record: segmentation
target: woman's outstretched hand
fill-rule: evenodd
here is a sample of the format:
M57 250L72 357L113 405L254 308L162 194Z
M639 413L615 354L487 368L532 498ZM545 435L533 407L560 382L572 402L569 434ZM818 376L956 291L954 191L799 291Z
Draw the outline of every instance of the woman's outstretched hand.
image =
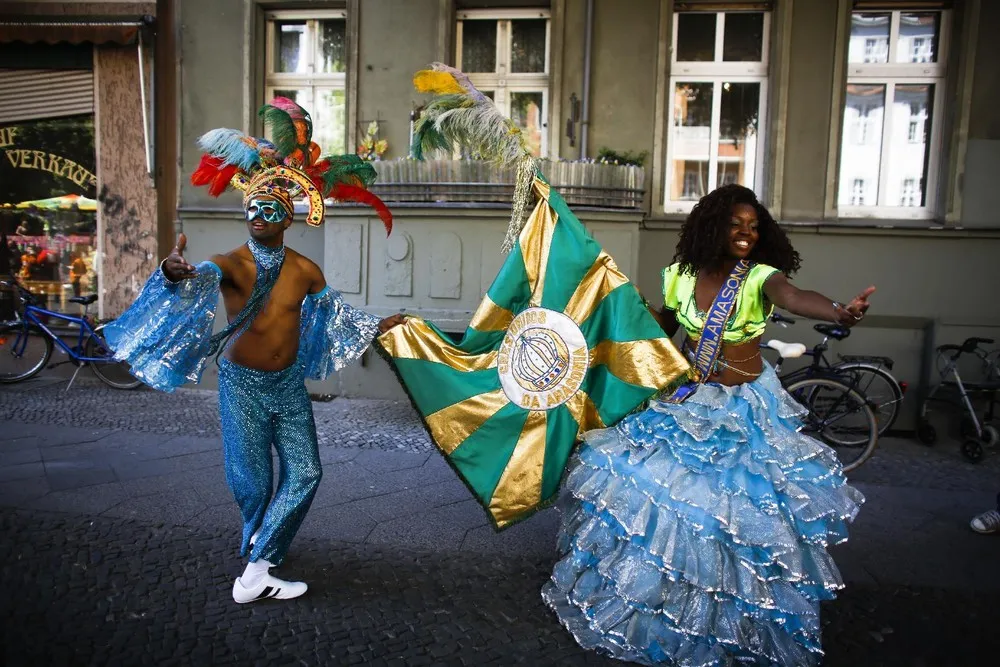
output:
M838 322L840 325L850 327L863 319L870 306L869 298L877 289L873 286L869 286L852 299L848 304L841 306L838 310Z

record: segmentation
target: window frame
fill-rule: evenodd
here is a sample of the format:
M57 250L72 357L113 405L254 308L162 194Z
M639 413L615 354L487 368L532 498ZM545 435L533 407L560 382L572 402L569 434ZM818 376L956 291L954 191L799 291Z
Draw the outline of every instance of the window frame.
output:
M494 105L507 117L511 116L510 93L542 92L540 158L548 157L552 143L550 139L550 106L552 79L552 11L545 8L524 9L478 9L458 10L455 15L455 62L458 69L462 70L463 25L464 20L484 20L495 21L497 25L496 71L491 73L465 73L478 89L493 92ZM520 19L546 20L544 72L510 73L512 34L510 21Z
M347 45L348 13L346 9L312 9L292 10L267 10L264 16L265 41L264 68L264 102L273 98L275 90L290 89L310 89L310 105L301 105L315 117L316 90L329 89L343 91L345 120L343 138L344 152L351 153L348 141L349 135L348 114L350 93L347 86L349 67L347 61L349 50ZM318 73L314 71L316 54L319 46L313 39L308 49L310 71L303 73L274 72L274 59L276 43L275 22L284 21L297 21L316 22L330 19L340 19L345 21L345 67L343 72L329 73ZM340 152L335 147L321 146L323 152ZM314 29L309 31L311 35L317 35L318 31Z
M697 200L671 200L671 183L675 176L673 165L676 143L673 139L675 126L676 100L675 91L678 83L712 83L713 91L709 138L709 169L707 194L718 187L719 144L721 113L721 90L724 83L760 83L759 107L757 129L757 156L753 171L752 189L760 196L765 180L765 154L767 150L767 132L772 14L770 10L756 10L749 12L720 10L711 12L673 12L672 29L666 112L666 148L664 152L663 193L662 201L664 215L690 213ZM762 40L761 61L723 61L725 30L725 14L760 13L764 14ZM686 13L713 13L716 17L714 61L677 61L677 50L680 15Z
M898 9L849 13L847 37L843 56L846 63L846 78L840 113L843 118L847 108L847 86L854 84L885 86L879 156L878 187L875 204L857 205L841 204L841 182L846 134L842 124L837 156L837 186L833 198L839 218L870 218L910 220L933 219L937 216L941 178L947 179L947 174L940 174L948 64L947 59L951 29L951 11L946 9L902 8ZM928 111L932 125L927 144L925 201L922 206L904 206L889 203L890 154L886 152L891 143L891 135L894 123L895 90L898 85L934 85L934 100ZM890 13L887 62L883 63L850 62L850 21L855 13ZM900 18L902 13L939 13L936 62L896 62L899 52ZM907 114L907 143L909 143L909 124L912 114Z

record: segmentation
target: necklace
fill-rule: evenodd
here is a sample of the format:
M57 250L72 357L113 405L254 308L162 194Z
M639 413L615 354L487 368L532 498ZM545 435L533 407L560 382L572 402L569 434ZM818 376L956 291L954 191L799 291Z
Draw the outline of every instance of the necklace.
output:
M285 248L283 244L275 248L266 246L251 238L247 240L247 245L257 264L261 267L268 271L276 267L280 267L285 257Z

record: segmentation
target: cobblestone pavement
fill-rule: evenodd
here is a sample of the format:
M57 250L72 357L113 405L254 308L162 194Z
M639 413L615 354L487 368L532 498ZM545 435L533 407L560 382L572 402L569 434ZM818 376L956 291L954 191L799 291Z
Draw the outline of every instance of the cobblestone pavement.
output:
M168 395L144 388L131 391L116 390L91 379L80 380L66 393L66 379L41 378L27 383L0 386L0 420L178 435L219 436L217 394L214 390L182 389ZM1000 489L1000 451L988 449L981 463L971 464L962 457L957 442L948 442L942 434L942 442L931 448L906 438L884 438L875 455L851 476L855 481L933 489L995 492ZM400 401L337 398L332 401L313 403L321 446L379 449L386 451L429 452L435 449L409 403Z
M178 435L220 436L217 395L215 390L181 389L169 394L142 387L129 391L116 390L93 379L82 377L66 392L67 379L42 377L27 382L0 386L0 420ZM426 452L435 449L409 403L400 401L356 399L335 399L329 402L315 401L313 405L319 438L322 443L340 447L374 448L395 451ZM393 438L384 437L383 433L391 433Z
M314 540L301 541L282 569L314 582L306 598L239 607L229 598L235 553L232 536L165 525L147 525L120 519L66 517L37 512L0 510L0 574L5 592L0 598L0 641L5 665L344 665L622 665L580 649L541 602L538 592L552 565L549 560L383 549ZM1000 651L1000 635L994 633L1000 596L899 587L849 587L837 601L824 604L825 666L898 665L926 666L987 664L981 660Z
M346 400L314 403L320 434L324 480L282 572L309 581L311 592L300 600L241 606L231 602L230 587L241 566L235 543L239 517L223 480L215 392L183 389L170 396L144 390L122 392L84 381L65 393L65 380L43 380L0 388L0 655L2 665L338 665L342 664L403 665L619 665L578 648L540 601L539 588L551 570L557 514L549 509L499 534L426 438L412 409L403 402ZM825 665L981 665L1000 654L1000 635L991 632L1000 622L1000 537L976 536L966 527L970 515L985 508L1000 485L1000 456L991 451L979 466L964 462L955 443L929 448L901 439L887 439L853 478L868 499L846 545L833 550L848 586L837 600L823 605Z

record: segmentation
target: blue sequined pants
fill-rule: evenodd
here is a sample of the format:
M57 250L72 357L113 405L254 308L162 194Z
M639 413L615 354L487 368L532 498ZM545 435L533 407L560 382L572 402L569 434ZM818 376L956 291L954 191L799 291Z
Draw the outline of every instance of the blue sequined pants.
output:
M241 551L251 562L264 559L276 565L281 563L313 499L322 475L312 406L305 386L303 365L299 361L285 370L271 372L249 369L222 358L220 362L219 395L226 477L241 512L244 524ZM273 494L272 444L277 452L279 461L279 485ZM259 529L259 533L251 551L250 539Z

